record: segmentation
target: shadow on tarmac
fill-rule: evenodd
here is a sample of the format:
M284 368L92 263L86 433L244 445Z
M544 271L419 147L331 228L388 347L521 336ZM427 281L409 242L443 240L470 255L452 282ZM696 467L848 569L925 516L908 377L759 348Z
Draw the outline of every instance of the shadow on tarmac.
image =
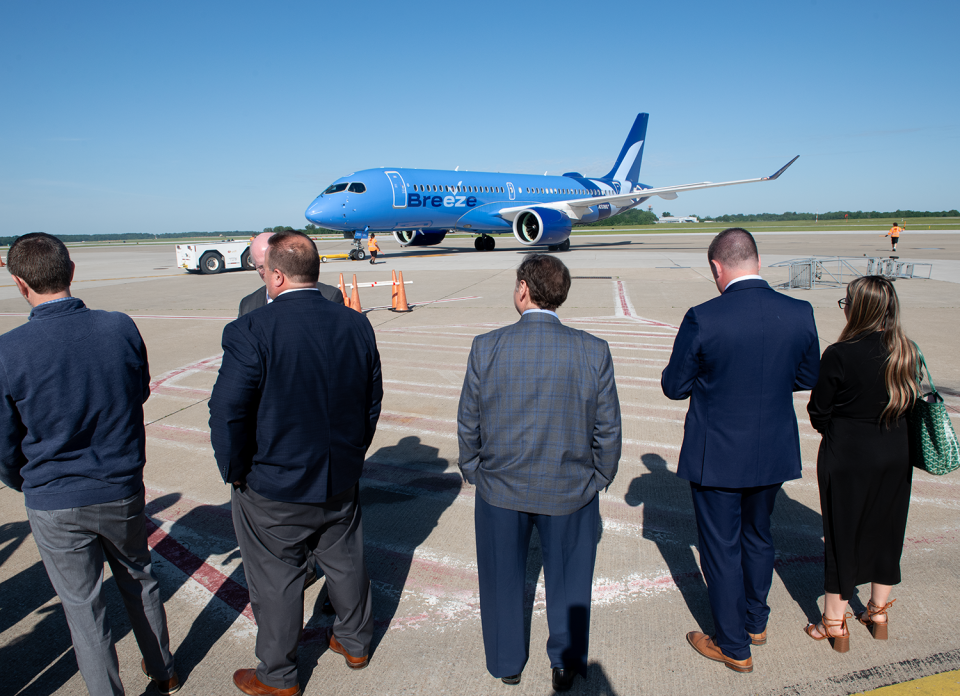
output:
M0 596L3 600L0 616L0 632L4 632L34 612L41 617L29 633L20 634L8 643L0 647L0 665L4 665L3 688L6 693L41 694L53 693L71 678L78 670L66 621L61 605L57 602L48 605L56 596L42 563L38 561L24 570L0 583ZM0 566L7 562L12 555L30 536L29 522L24 521L0 525ZM39 679L27 687L40 674Z
M634 478L629 485L624 502L633 507L643 505L642 514L643 538L655 543L675 584L683 597L689 611L703 633L713 634L713 621L706 587L693 548L698 545L698 535L689 490L689 482L679 478L667 468L667 463L660 455L649 453L641 455L641 460L650 472ZM687 501L687 508L678 512L678 503L681 499Z
M21 634L0 648L0 663L3 667L2 692L27 696L44 696L57 692L79 672L64 613L41 560L0 584L0 597L4 598L0 612L0 632L5 631L34 612L42 617L28 633ZM120 594L112 577L103 581L103 596L114 642L118 642L131 632L129 620ZM0 567L30 535L29 522L23 521L0 526ZM139 667L134 672L120 664L128 682L124 684L127 693L145 693L150 683L139 674ZM169 583L161 582L161 595L164 602L170 597Z
M777 554L775 570L791 597L802 610L808 621L820 620L819 598L823 595L824 577L823 566L824 554L822 517L820 513L792 499L782 489L778 493L771 521L771 530Z
M566 693L575 694L588 694L592 696L618 696L618 695L601 664L596 662L588 663L585 677L579 679L575 679L572 689Z
M213 556L224 556L223 565L239 558L240 553L234 532L229 502L222 505L198 505L177 520L170 529L168 537L157 544L154 550L155 563L157 554L164 558L177 557L181 560L176 566L183 572L164 573L160 583L164 602L174 594ZM242 563L234 570L216 593L212 595L191 625L187 634L179 644L171 646L175 653L177 671L182 682L186 683L191 672L207 655L216 643L230 628L248 598ZM180 493L171 493L149 501L146 510L149 516L179 503ZM237 656L238 668L256 663L256 657L250 656ZM203 544L189 544L191 539L203 538ZM189 555L184 554L181 546L187 547ZM212 562L212 566L221 567L221 562ZM204 555L196 555L201 547L204 551ZM227 592L237 596L228 597ZM175 545L179 548L166 548Z
M454 501L461 491L462 481L459 473L447 472L449 461L438 456L438 448L426 445L416 435L401 438L396 445L382 447L367 458L361 480L360 500L363 517L366 565L372 582L375 629L371 649L372 655L395 618L405 586L413 575L415 584L417 572L414 566L414 553L433 531L444 512ZM306 640L301 644L299 663L300 683L305 686L309 681L318 659L328 649L324 640ZM310 621L305 628L304 635L326 635L322 629L333 624L333 617L326 617L319 610L320 596Z
M643 505L643 537L656 544L690 613L703 632L713 634L713 619L706 586L693 549L699 542L688 482L679 478L667 469L667 462L660 455L649 453L640 458L650 472L637 477L630 483L624 502L631 506ZM822 519L819 513L794 500L781 489L778 494L771 522L771 529L777 554L775 570L790 595L810 622L820 619L818 600L823 595L823 562ZM677 500L687 501L684 511L677 511Z

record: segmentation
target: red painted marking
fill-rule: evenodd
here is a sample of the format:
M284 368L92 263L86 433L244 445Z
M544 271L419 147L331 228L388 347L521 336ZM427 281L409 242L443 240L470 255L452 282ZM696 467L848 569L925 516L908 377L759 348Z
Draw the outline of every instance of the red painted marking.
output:
M150 383L150 390L163 385L173 378L190 371L207 370L217 369L214 364L222 359L222 354L216 356L204 359L163 374Z
M166 386L159 386L151 389L151 394L157 395L178 396L186 396L202 398L210 396L212 390L187 387L183 387L175 385L168 385Z
M231 578L225 575L202 560L166 533L148 518L146 522L148 531L148 544L158 553L230 607L250 620L255 621L250 607L248 590Z
M634 316L631 312L627 301L625 287L623 281L617 281L618 295L619 299L624 316L630 317Z

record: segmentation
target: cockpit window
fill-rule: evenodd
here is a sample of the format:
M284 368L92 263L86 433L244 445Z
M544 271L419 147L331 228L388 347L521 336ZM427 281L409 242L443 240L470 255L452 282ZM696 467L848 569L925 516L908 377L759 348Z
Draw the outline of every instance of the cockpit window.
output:
M338 183L330 186L323 192L324 195L329 194L338 193L343 191L347 188L348 184L344 183Z
M367 190L364 184L359 182L354 182L349 185L348 191L355 193L363 193Z

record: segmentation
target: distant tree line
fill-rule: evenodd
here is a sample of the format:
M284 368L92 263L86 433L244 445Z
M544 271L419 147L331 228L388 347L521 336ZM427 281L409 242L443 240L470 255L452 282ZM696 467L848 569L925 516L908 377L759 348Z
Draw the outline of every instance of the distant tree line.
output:
M632 209L613 217L591 223L579 224L575 226L580 227L608 227L619 226L650 225L655 224L658 219L657 215L651 212L637 209Z
M742 214L714 216L709 219L719 222L728 223L745 223L765 221L802 221L806 220L883 219L956 217L960 217L960 213L955 209L947 211L926 211L898 210L891 212L863 211L840 211L820 213L805 213L787 212L780 214L767 213L746 215Z

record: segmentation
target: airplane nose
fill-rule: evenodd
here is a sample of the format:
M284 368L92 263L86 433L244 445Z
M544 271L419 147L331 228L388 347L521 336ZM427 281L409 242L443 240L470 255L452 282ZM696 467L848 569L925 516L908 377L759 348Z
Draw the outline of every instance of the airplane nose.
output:
M322 201L318 198L309 206L305 213L305 217L312 222L318 224L323 221L324 213L324 206Z

